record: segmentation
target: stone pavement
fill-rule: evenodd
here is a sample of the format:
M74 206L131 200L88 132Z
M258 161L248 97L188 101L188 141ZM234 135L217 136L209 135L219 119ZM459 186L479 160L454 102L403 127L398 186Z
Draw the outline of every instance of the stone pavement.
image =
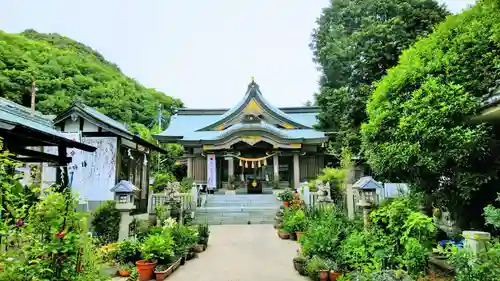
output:
M298 243L288 240L282 240L277 237L276 232L272 225L215 225L210 227L211 234L207 250L199 254L198 258L189 261L165 280L172 281L289 281L304 281L308 279L299 275L294 269L292 260L298 248Z
M308 279L299 275L294 269L292 260L296 255L298 244L289 240L282 240L277 237L276 232L272 225L215 225L210 227L211 234L207 250L199 254L198 258L189 261L166 279L170 281L253 281L296 281Z

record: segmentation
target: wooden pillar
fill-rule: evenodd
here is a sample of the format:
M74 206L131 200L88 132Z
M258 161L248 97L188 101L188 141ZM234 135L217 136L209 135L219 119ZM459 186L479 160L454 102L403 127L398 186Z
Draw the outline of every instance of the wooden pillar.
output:
M228 178L234 176L234 158L232 157L230 157L226 160L228 160Z
M299 158L299 154L298 152L293 154L293 184L292 188L295 189L299 187L300 185L300 165Z
M188 157L187 160L187 178L193 178L193 164L192 157Z
M68 188L68 183L67 154L67 150L66 146L60 146L62 145L58 146L58 154L59 160L58 164L60 171L59 177L60 183L60 191L63 191L67 186Z
M273 171L274 181L278 181L279 183L279 156L280 155L277 154L273 155Z

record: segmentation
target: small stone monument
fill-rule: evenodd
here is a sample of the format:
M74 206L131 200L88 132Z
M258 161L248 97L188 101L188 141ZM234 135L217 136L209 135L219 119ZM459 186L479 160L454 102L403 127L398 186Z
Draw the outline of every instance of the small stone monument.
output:
M476 254L486 249L486 242L490 240L491 238L491 234L487 232L475 231L463 231L461 235L465 238L464 247L469 249L472 253Z
M328 181L325 185L321 180L317 180L316 183L318 197L317 202L320 203L331 203L332 201L330 193L330 187Z
M110 191L114 193L114 199L116 202L116 209L120 211L121 217L119 231L119 236L118 240L123 241L129 237L129 226L133 219L133 216L130 215L130 212L136 208L134 201L135 197L134 192L140 190L131 183L132 182L122 180L114 186Z

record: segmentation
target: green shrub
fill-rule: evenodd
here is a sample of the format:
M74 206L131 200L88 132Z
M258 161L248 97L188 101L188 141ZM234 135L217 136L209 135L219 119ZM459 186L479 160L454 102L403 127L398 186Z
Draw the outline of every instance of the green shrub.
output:
M431 195L444 207L452 213L452 219L458 220L459 227L466 228L480 216L483 208L499 190L497 151L499 146L498 135L491 127L480 122L470 122L472 117L479 113L485 100L495 94L500 76L500 3L496 0L481 0L473 7L458 15L450 16L428 36L421 39L399 57L399 62L377 85L367 105L368 122L362 126L362 145L365 157L373 170L379 175L389 179L412 184L412 189Z
M319 257L315 256L314 255L307 263L307 272L309 277L313 280L319 280L318 272L321 270L328 270L328 266L325 260Z
M169 232L163 232L165 233L151 235L145 238L145 240L141 243L140 248L141 253L143 259L149 261L156 260L160 263L164 263L165 264L171 261L174 254L174 241L172 237Z
M128 239L123 241L119 242L118 246L117 255L118 262L122 264L131 263L133 263L141 258L140 257L139 245L133 240Z
M92 230L101 242L107 244L118 240L119 231L119 227L121 218L120 211L116 209L116 201L106 201L94 211L91 223Z

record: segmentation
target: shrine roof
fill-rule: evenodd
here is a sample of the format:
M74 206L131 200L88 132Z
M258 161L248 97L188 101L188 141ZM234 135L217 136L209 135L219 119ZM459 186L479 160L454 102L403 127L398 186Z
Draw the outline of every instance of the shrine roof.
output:
M312 139L320 141L327 140L324 132L318 131L312 128L317 122L316 116L319 112L319 107L291 107L277 108L270 104L262 95L257 84L252 80L244 97L237 105L230 109L178 109L175 115L171 117L169 127L161 133L155 136L159 140L167 142L178 142L180 143L198 141L210 141L223 139L227 135L243 131L247 131L260 132L264 131L289 140ZM242 123L241 121L243 114L253 114L258 120L261 116L263 119L256 123ZM273 120L274 124L269 123L265 120ZM277 126L277 124L285 125L287 128Z

